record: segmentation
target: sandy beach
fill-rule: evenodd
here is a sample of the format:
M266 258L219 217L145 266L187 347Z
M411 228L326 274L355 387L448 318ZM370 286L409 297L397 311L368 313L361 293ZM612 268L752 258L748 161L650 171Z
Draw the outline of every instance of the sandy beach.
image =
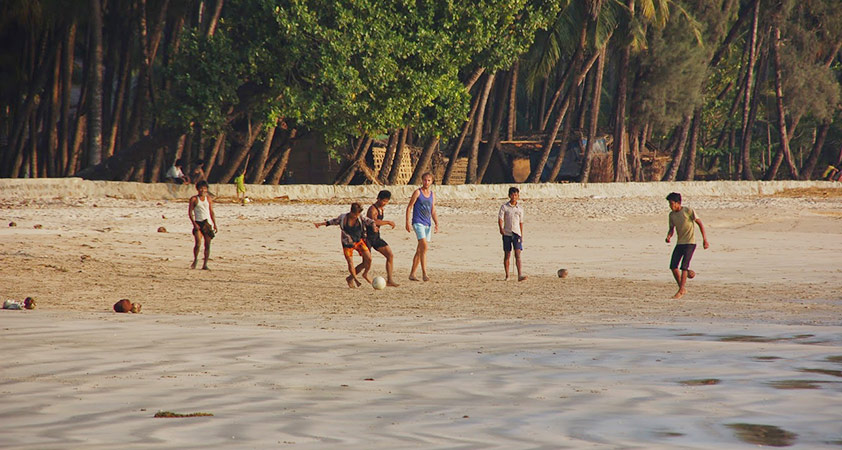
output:
M349 199L263 199L243 207L222 196L215 206L219 229L207 271L189 270L192 248L186 198L141 200L56 194L54 198L0 197L0 296L4 299L37 298L35 311L0 310L0 411L2 448L663 448L754 448L759 444L805 448L842 447L842 273L838 263L842 237L842 189L817 189L748 196L684 196L706 225L712 248L696 251L692 266L698 274L684 299L671 300L676 288L667 267L672 246L664 242L669 208L662 195L633 198L531 198L527 185L521 189L526 212L524 263L529 280L504 282L496 213L504 198L451 199L438 202L441 232L434 235L428 257L432 282L410 282L407 277L416 239L402 228L406 198L395 198L385 212L399 227L382 233L395 252L398 289L347 288L337 228L316 228L311 224L346 212ZM143 304L142 314L115 314L110 307L122 297ZM213 414L199 417L154 418L158 411ZM384 257L374 254L373 275L384 275ZM569 269L568 279L555 276L559 268Z

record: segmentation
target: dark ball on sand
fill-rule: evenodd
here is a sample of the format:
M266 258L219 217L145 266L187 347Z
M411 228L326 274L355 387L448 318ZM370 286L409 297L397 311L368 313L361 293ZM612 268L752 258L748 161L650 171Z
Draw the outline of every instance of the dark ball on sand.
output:
M15 227L17 226L16 222L12 221L13 222L10 222L8 226L11 227Z
M563 268L558 270L557 274L559 278L566 278L568 275L568 270Z
M157 232L162 233L167 233L167 231L165 227L161 226L162 227L158 227Z
M26 297L24 301L24 305L25 309L35 309L36 305L35 299L31 297Z
M139 313L141 309L141 305L138 303L132 303L127 299L122 299L113 305L114 311L120 313Z

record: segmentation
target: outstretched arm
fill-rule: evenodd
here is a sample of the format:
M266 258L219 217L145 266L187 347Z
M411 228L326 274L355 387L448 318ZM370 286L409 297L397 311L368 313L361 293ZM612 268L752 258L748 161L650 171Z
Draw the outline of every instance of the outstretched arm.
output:
M703 239L703 246L704 250L709 248L709 243L707 239L706 234L705 228L701 220L700 219L696 219L695 221L698 225L700 229Z

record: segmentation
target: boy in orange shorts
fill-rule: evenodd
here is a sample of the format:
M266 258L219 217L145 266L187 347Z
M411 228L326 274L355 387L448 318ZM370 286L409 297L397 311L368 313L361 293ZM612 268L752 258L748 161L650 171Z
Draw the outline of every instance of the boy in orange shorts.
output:
M340 225L341 239L344 255L350 275L345 279L350 289L362 285L357 278L358 269L363 269L362 276L369 284L372 280L368 276L372 260L370 252L365 242L366 232L366 226L380 226L390 224L394 229L394 223L370 218L362 215L362 205L354 201L349 212L332 219L314 223L315 227L334 225ZM362 256L363 262L358 267L354 267L353 256L355 250Z

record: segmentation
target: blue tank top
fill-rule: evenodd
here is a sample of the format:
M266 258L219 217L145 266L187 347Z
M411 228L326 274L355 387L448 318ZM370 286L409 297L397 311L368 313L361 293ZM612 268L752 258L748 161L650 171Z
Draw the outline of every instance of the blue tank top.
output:
M432 218L433 193L431 190L429 197L425 197L420 188L419 191L419 195L413 207L412 224L421 224L427 226L432 226L431 216Z

